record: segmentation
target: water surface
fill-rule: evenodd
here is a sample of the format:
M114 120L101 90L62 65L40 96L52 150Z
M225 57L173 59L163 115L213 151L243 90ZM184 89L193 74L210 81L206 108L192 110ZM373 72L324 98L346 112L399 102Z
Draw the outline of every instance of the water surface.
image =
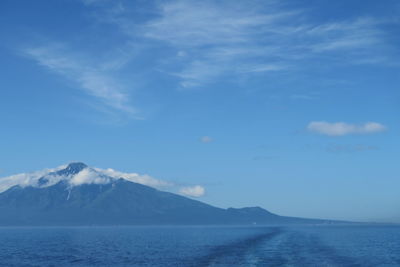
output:
M194 266L400 266L400 226L342 225L340 226L323 226L281 227L277 226L263 227L202 227L198 226L176 227L56 227L43 228L37 227L16 228L8 227L0 228L0 266Z

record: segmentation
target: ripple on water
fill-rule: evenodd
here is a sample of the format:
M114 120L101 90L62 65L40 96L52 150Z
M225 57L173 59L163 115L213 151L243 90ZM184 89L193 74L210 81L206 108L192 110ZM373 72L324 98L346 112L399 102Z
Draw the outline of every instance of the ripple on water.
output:
M400 227L370 226L349 226L281 227L91 227L49 228L0 228L0 266L156 266L380 266L400 266Z

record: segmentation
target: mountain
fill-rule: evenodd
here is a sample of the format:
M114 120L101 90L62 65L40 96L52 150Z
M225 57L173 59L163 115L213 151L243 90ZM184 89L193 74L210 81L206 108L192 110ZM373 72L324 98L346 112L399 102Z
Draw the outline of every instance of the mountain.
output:
M82 163L71 163L71 164L52 170L26 175L16 175L0 180L0 189L4 190L0 194L0 225L119 225L166 224L170 225L195 224L235 224L308 223L324 223L320 220L293 218L276 215L258 207L236 209L232 208L222 209L179 195L168 192L160 191L152 187L132 181L136 180L143 183L155 182L149 176L145 179L135 174L126 175L110 169L104 170L89 167Z

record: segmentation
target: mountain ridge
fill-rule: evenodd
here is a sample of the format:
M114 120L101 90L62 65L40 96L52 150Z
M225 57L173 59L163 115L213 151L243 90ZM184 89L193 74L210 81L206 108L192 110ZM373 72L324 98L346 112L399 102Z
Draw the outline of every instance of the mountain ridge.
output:
M214 224L239 224L250 225L254 224L311 223L323 223L327 220L294 218L277 215L259 207L231 208L223 209L189 198L176 194L159 190L149 186L124 179L108 176L103 173L94 171L84 163L71 163L65 167L48 173L41 177L37 177L29 184L17 184L0 193L0 225L173 225Z

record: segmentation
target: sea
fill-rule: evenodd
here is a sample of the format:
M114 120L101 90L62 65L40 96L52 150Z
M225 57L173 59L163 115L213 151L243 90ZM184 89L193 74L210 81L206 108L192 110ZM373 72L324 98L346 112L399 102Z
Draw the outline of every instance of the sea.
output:
M0 266L113 266L257 266L400 266L400 226L394 225L315 225L311 226L253 226L249 227L221 226L160 226L76 227L0 227Z

